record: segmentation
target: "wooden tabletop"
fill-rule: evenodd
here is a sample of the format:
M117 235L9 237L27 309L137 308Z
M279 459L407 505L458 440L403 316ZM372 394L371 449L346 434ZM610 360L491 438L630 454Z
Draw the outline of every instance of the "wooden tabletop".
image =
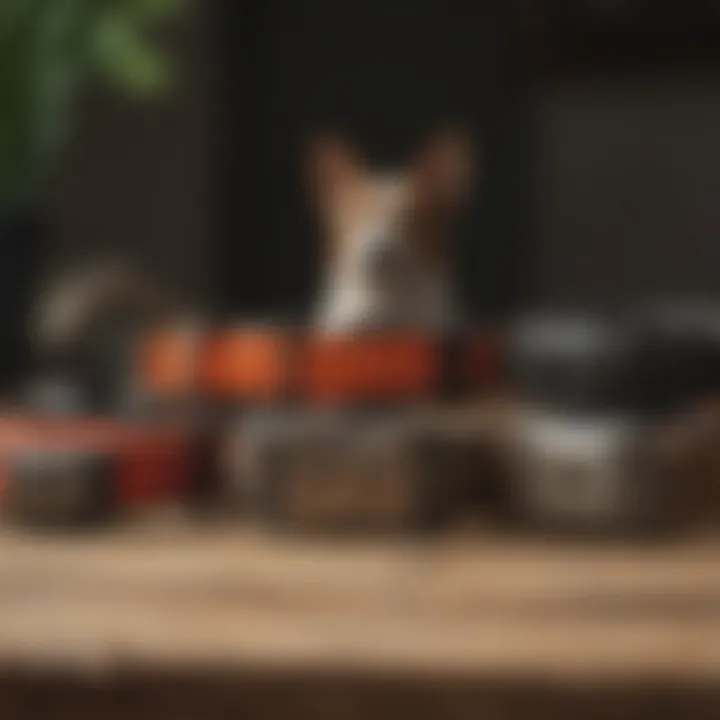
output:
M407 540L344 541L315 538L269 537L224 523L208 527L153 522L132 524L85 536L34 535L6 529L0 534L0 661L16 667L66 665L99 670L119 665L183 667L205 664L262 667L340 668L501 676L516 673L539 678L671 678L696 682L720 679L720 541L710 538L685 539L655 546L588 545L464 533L420 543Z

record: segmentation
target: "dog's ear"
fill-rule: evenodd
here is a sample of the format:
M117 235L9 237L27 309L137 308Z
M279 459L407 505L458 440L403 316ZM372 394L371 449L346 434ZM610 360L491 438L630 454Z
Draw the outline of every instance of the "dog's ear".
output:
M314 197L321 205L325 205L350 185L360 178L362 171L362 164L357 153L350 143L336 135L324 135L311 140L307 151L306 168L310 189Z
M415 195L419 204L427 209L448 210L455 209L468 200L475 173L475 148L470 136L466 131L460 128L449 128L435 134L421 151L413 167L413 178Z

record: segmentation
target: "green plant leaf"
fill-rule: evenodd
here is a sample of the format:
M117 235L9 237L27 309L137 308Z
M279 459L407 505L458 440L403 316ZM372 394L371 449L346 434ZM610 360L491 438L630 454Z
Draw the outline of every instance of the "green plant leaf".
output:
M116 11L107 13L98 25L93 44L95 69L99 75L117 87L132 92L147 95L165 89L170 82L170 68L163 55L154 49L150 42L146 40L129 16Z
M171 74L170 63L156 46L152 32L185 4L185 0L0 0L0 207L21 202L39 189L62 150L70 122L75 95L93 75L102 78L118 89L142 96L152 95L168 87Z
M27 12L29 4L26 0L3 0L0 3L0 44L16 34L24 16Z

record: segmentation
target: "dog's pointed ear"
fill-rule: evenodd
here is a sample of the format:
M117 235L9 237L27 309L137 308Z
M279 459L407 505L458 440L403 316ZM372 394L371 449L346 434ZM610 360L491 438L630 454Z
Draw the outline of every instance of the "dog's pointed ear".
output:
M362 172L362 164L357 153L351 144L339 136L335 135L323 135L313 139L307 147L306 168L308 182L312 195L321 205L326 203L351 184L358 180Z
M442 210L456 209L468 200L476 171L476 149L468 132L461 128L447 128L435 134L420 152L413 167L413 177L416 196L419 203L426 207Z

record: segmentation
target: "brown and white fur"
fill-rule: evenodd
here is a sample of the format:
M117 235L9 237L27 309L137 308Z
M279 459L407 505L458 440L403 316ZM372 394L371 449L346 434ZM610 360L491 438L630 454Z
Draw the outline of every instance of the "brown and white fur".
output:
M451 281L451 222L455 212L467 197L472 166L469 140L459 132L445 132L437 135L408 169L398 173L384 174L371 172L342 140L327 137L314 145L310 156L312 176L324 232L327 238L326 269L315 317L316 326L322 331L345 332L377 328L444 330L458 323L459 316Z

